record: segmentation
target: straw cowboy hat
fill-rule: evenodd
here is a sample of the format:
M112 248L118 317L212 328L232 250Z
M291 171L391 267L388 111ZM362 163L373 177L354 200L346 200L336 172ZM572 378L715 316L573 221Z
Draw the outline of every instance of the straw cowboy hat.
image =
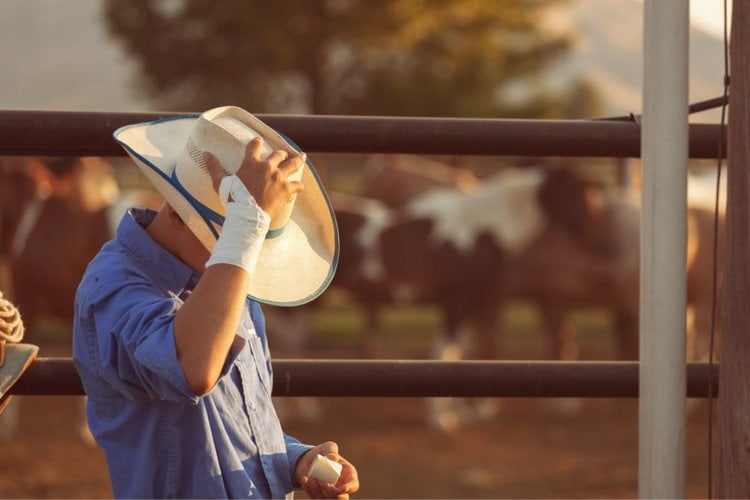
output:
M214 189L202 158L203 150L215 154L224 169L230 173L237 171L244 156L246 144L257 136L263 137L265 155L276 149L294 153L300 150L290 141L246 111L237 107L227 106L209 110L199 115L187 115L125 126L115 131L113 135L169 204L210 252L213 248L223 225L225 211ZM283 212L272 220L248 289L248 297L267 304L285 306L301 305L319 296L332 280L338 260L339 248L338 231L332 206L312 163L308 160L298 174L306 188L290 200Z
M24 326L19 313L13 304L3 297L0 291L0 413L4 409L10 399L9 389L14 385L36 357L39 348L35 345L18 343L23 339Z

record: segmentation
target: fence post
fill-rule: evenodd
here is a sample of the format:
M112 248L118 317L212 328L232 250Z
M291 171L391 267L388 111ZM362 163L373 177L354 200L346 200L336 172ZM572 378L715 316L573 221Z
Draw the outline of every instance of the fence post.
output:
M685 0L646 0L644 7L644 108L642 133L643 183L641 226L639 457L639 494L641 498L684 498L685 482L685 435L686 413L685 384L686 362L686 257L687 225L686 220L688 141L688 45L689 7Z
M721 343L721 362L720 383L724 384L718 404L719 420L718 496L722 498L750 498L750 318L746 305L750 289L750 268L748 261L750 254L750 178L748 171L750 164L750 2L743 0L733 2L731 43L731 103L728 120L729 146L727 229L727 251L725 267L725 327Z

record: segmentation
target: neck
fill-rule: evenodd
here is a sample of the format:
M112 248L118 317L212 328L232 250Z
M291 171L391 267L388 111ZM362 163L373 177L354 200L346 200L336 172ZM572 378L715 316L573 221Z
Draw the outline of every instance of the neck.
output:
M209 257L209 253L183 222L175 211L167 205L163 205L146 230L155 242L197 272L202 273L205 268L205 263Z
M179 238L179 234L174 229L170 220L169 207L165 204L158 212L146 229L147 232L155 242L161 246L166 250L184 262L180 251Z

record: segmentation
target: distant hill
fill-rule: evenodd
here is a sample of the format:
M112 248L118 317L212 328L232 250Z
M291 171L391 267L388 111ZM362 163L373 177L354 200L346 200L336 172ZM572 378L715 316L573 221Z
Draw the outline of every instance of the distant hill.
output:
M135 90L136 68L105 31L101 15L103 2L86 0L1 0L0 5L0 58L4 63L0 73L0 109L47 109L141 111L153 110L152 105ZM603 95L608 115L623 115L641 112L642 61L642 4L634 0L577 0L569 11L561 14L580 36L575 52L553 70L552 78L569 77L578 71L588 75ZM721 41L694 28L691 32L690 99L696 101L718 96L722 93L723 59ZM705 113L694 119L704 121L716 121L716 115Z
M631 112L641 113L643 69L642 47L643 35L643 4L634 0L578 0L569 14L571 22L581 37L565 71L582 72L591 78L603 94L609 115L626 115ZM723 92L723 41L697 28L693 28L690 33L689 86L689 96L691 103L720 96ZM706 112L691 117L693 121L718 121L718 112Z

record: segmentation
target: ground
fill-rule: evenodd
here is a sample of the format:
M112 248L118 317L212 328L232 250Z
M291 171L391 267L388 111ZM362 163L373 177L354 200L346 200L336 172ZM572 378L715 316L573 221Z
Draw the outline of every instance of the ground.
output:
M580 417L564 417L537 400L506 400L501 413L490 421L446 434L428 428L424 423L424 401L415 399L323 399L324 417L321 423L288 422L287 431L312 444L334 438L340 443L342 453L358 466L362 485L360 498L637 498L637 403L632 400L587 400ZM20 434L4 445L0 460L0 498L111 498L104 456L98 449L85 446L72 433L75 409L73 398L61 397L26 397L22 406L23 425ZM706 416L704 407L691 415L687 431L687 497L706 498Z
M638 496L638 412L637 399L587 399L577 416L567 415L550 406L552 400L504 399L499 413L488 421L472 423L448 434L431 428L425 423L425 400L408 398L328 398L319 401L323 409L322 418L314 423L294 418L294 409L284 417L287 432L310 444L336 439L343 453L358 467L362 486L357 498L633 498ZM0 456L0 498L111 498L104 455L97 449L85 446L74 433L76 406L74 397L24 397L21 408L22 427L11 441L3 444ZM686 433L686 496L690 499L707 497L707 404L699 402L690 413ZM425 357L425 344L418 342L422 323L411 318L426 316L409 312L396 319L411 334L390 333L378 339L380 347L390 346L384 357ZM317 339L316 349L309 351L310 357L353 357L354 342L346 342L344 334L332 333ZM586 337L583 354L586 359L606 359L611 353L608 340ZM516 357L531 355L536 340L512 342ZM333 333L332 323L347 323L347 316L340 311L321 322ZM303 403L313 404L315 400L303 399Z

